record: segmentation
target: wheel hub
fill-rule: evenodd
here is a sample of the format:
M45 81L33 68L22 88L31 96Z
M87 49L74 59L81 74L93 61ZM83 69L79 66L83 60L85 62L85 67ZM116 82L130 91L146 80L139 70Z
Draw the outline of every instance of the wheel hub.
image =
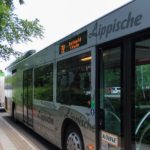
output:
M67 141L67 150L82 150L81 147L82 149L81 145L81 142L79 136L74 132L73 132L69 134Z

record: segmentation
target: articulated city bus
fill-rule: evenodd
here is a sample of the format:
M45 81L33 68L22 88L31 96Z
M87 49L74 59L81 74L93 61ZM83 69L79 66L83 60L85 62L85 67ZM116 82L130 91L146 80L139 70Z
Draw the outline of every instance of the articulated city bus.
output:
M6 70L7 74L6 83L11 85L12 89L11 95L6 95L5 99L7 100L8 110L12 112L13 119L23 123L32 129L40 135L58 147L65 150L150 150L150 17L149 13L150 7L150 0L137 0L131 2L120 8L98 19L77 31L36 53L32 50L26 53L24 56L8 66Z

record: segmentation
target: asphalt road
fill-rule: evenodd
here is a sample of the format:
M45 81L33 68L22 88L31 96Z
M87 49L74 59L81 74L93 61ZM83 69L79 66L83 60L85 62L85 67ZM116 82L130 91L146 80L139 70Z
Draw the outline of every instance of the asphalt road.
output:
M31 129L20 123L19 122L15 123L6 111L5 113L4 111L0 109L0 150L60 150L54 146L34 132Z

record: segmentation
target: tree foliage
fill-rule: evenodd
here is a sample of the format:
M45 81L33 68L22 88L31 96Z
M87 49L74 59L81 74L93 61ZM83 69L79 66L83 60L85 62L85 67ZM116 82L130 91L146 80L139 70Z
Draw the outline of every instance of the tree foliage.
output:
M43 27L39 24L39 20L37 19L36 19L33 21L24 20L19 18L18 17L14 12L14 9L13 0L1 0L0 3L0 58L4 59L5 60L9 59L10 55L18 56L19 52L14 50L13 48L13 44L24 43L22 42L33 41L31 40L34 36L34 38L42 38L43 36ZM23 0L19 0L20 4L23 4L24 1Z

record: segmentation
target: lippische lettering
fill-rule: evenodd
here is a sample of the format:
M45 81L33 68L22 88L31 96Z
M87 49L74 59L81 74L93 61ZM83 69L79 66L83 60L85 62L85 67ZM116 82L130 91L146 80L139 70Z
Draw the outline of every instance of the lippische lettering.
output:
M111 24L105 25L100 24L98 27L98 23L95 24L93 30L92 29L92 33L89 34L89 38L91 38L93 36L99 36L100 39L104 38L103 37L107 38L109 34L114 33L112 32L116 32L130 28L138 26L141 24L142 16L143 18L142 14L137 15L136 17L132 16L132 12L129 12L129 13L126 19L120 20L114 19L114 20Z
M64 117L66 118L70 118L86 129L91 130L93 133L95 129L94 125L92 125L90 124L90 120L88 119L86 120L82 118L84 117L76 115L69 109L68 110Z

